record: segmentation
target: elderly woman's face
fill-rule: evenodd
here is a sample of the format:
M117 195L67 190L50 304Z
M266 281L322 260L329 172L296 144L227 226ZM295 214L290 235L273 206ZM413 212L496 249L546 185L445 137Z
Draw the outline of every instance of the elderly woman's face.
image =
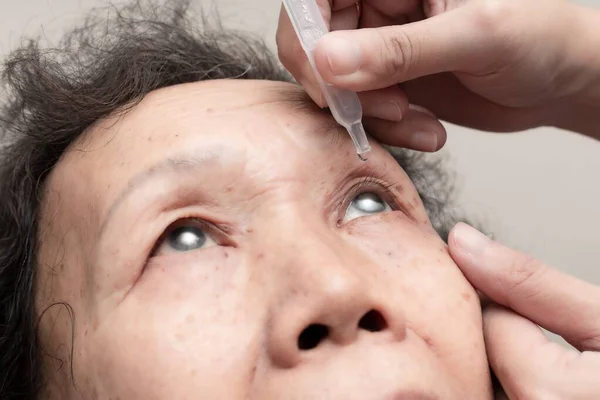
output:
M171 87L153 93L126 115L97 123L61 160L48 181L40 229L41 252L37 289L37 312L41 316L40 336L46 357L45 374L55 399L261 399L482 399L491 396L482 332L478 298L449 256L445 245L433 230L413 184L391 156L377 145L364 164L356 157L350 138L325 114L290 101L290 94L299 90L288 84L259 81L215 81Z

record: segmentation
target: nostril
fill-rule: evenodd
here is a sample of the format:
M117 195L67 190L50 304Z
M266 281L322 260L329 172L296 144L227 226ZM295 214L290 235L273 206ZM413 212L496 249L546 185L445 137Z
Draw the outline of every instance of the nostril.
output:
M298 346L300 350L309 350L317 347L320 342L328 336L329 330L327 326L319 324L311 324L306 328L302 331L298 339Z
M371 310L364 315L360 320L358 326L362 329L372 332L378 332L387 329L387 323L385 319L381 313L375 310Z

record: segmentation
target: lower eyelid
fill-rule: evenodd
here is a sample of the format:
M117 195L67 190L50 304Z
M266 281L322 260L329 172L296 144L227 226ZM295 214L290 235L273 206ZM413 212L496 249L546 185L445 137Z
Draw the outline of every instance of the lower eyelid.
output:
M212 245L207 247L185 252L170 252L158 255L148 258L145 268L146 268L158 265L165 266L171 266L193 261L196 262L206 257L210 257L216 253L212 253L216 251L222 246Z

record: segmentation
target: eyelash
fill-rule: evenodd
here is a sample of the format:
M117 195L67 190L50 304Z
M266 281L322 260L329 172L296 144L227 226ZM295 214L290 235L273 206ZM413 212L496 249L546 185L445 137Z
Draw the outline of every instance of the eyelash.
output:
M227 238L227 234L224 229L219 228L218 226L203 219L191 215L189 216L185 216L178 219L167 227L161 235L156 241L150 253L150 258L154 256L159 248L164 242L168 236L170 234L176 229L185 224L193 224L201 229L217 243L220 245L231 245L229 240Z
M348 192L344 197L339 208L340 212L344 213L352 201L359 195L369 191L374 191L395 210L400 209L396 196L393 192L394 184L386 184L374 176L367 176L360 179ZM153 257L158 249L170 234L181 225L192 223L198 225L203 231L220 245L234 245L228 239L226 227L221 228L216 225L194 215L190 215L181 217L167 227L161 235L156 241L150 253L149 258ZM338 220L338 224L343 220L343 215Z
M342 213L346 211L352 200L361 194L369 191L373 191L389 204L393 211L401 209L396 196L393 191L395 184L388 184L373 176L368 176L362 178L352 187L344 198L341 205L340 209ZM344 218L339 218L338 222L342 220Z

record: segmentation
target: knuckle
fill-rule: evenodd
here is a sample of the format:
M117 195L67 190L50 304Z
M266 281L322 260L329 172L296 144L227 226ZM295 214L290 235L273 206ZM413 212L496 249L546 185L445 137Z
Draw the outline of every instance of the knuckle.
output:
M474 20L481 28L490 31L496 32L507 26L507 22L513 18L515 10L513 2L509 2L502 0L485 0L480 2L478 7L475 10Z
M380 74L386 77L393 76L407 76L409 72L413 60L415 59L416 47L410 36L405 33L402 29L398 29L394 26L393 31L389 32L384 31L380 33L380 42L383 43L380 59L382 63Z
M540 293L540 289L536 283L540 281L540 277L544 274L545 268L543 264L533 257L526 255L514 257L508 269L505 280L505 288L508 295L508 299L515 298L522 300L528 298L534 297ZM511 307L512 303L507 305Z
M584 337L579 340L576 347L581 350L586 351L591 351L595 352L600 351L600 328L599 330L588 335Z
M574 343L575 347L582 351L593 351L595 352L600 351L600 325L593 327L589 332L577 339L577 343ZM600 321L600 314L596 320L596 321Z

